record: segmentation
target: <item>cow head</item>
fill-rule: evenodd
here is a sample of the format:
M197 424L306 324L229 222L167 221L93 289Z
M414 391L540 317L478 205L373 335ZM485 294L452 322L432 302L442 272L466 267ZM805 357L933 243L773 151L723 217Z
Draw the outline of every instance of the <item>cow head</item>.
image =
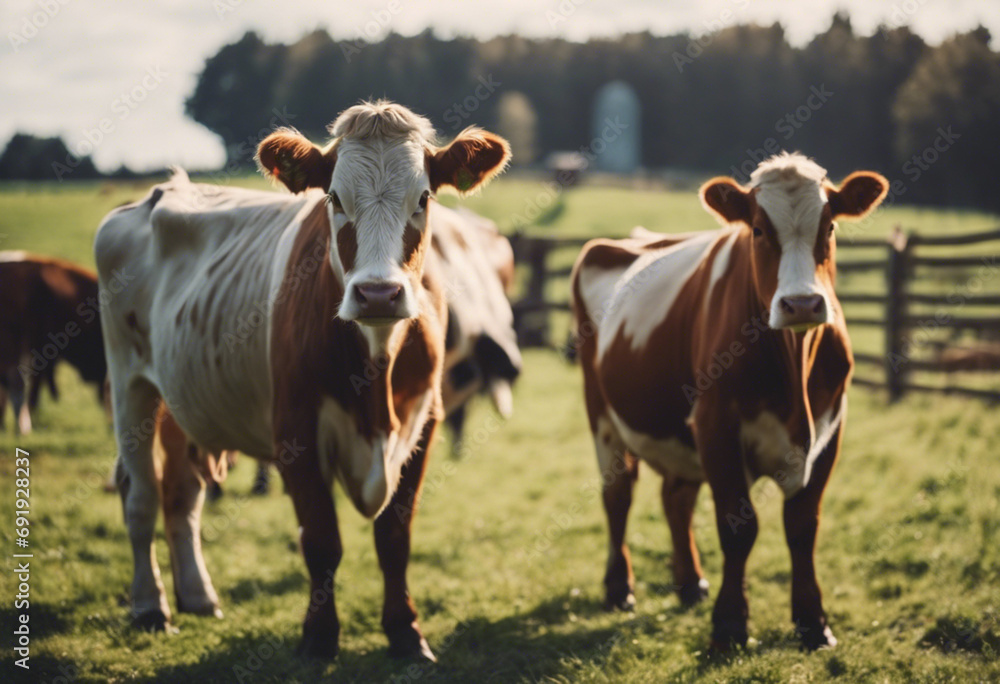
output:
M757 295L768 309L770 328L800 331L833 321L835 230L837 219L860 219L877 207L887 193L888 181L877 173L861 171L850 174L837 189L826 178L826 171L804 155L783 153L761 163L752 175L749 187L744 188L731 178L723 177L712 179L702 186L700 195L705 208L726 223L741 223L750 231L753 279Z
M402 106L384 101L356 105L343 112L329 128L335 140L321 149L293 130L283 129L270 134L258 147L257 161L264 174L282 181L293 193L316 187L326 192L332 233L330 259L345 288L338 316L372 326L384 326L419 315L418 292L423 273L424 256L429 242L428 217L434 192L446 187L463 194L478 188L504 169L511 155L506 140L477 128L468 128L444 148L435 146L432 123Z

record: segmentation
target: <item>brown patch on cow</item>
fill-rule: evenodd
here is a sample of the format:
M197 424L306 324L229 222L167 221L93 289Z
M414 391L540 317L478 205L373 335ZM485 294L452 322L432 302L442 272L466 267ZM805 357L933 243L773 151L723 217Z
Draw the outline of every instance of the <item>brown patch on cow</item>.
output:
M358 246L356 228L352 222L348 222L337 232L337 244L338 254L344 273L351 271L354 267Z
M425 253L428 234L422 232L417 228L408 222L404 230L402 268L410 273L418 273L423 270Z
M299 133L288 129L281 129L267 136L258 147L256 158L259 168L266 176L279 180L295 194L310 188L329 189L337 155L335 146L331 145L324 149L319 148Z
M469 192L486 183L504 170L511 156L509 143L501 137L480 129L470 128L462 132L448 145L433 153L427 152L426 163L432 191L436 191L443 186L450 186L462 194Z

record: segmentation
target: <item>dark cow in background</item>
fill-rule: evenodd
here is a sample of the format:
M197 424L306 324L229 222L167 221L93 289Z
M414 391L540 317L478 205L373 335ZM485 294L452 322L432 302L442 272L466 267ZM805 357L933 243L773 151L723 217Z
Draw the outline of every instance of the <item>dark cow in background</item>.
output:
M835 188L818 165L799 154L782 154L759 164L747 188L726 177L707 182L700 191L704 207L728 227L709 232L667 237L640 230L627 240L591 240L578 259L571 279L577 341L584 374L586 406L604 482L603 500L609 525L610 549L604 581L608 608L631 608L634 604L634 580L624 531L640 459L663 477L662 501L672 536L674 582L683 604L695 603L708 594L690 524L701 482L710 483L724 560L722 585L713 612L713 643L718 649L747 642L748 605L744 590L745 564L759 529L749 486L761 476L772 477L784 493L784 524L792 565L792 617L804 646L811 649L837 643L827 624L813 565L822 494L840 449L853 358L842 311L834 291L836 220L861 218L880 204L889 187L882 175L856 172Z
M428 257L440 207L431 194L446 188L472 192L505 168L511 154L505 140L474 127L466 130L447 146L438 147L431 122L398 105L381 101L348 108L332 125L333 141L319 148L291 129L271 133L257 149L261 170L285 184L294 195L194 184L182 173L155 188L140 203L110 213L97 232L95 251L102 291L118 268L128 272L135 282L109 302L102 317L113 392L120 490L133 554L132 614L138 626L164 630L171 617L153 546L156 520L162 502L179 612L217 615L218 602L198 542L205 483L193 456L236 450L277 466L296 513L310 585L300 652L327 657L337 654L340 625L335 606L334 579L343 551L331 487L339 480L348 502L374 522L375 547L384 579L382 622L392 654L435 659L421 631L407 584L411 526L436 425L443 416L441 390L447 310L442 287ZM154 421L165 405L170 433L153 440L135 437L134 428ZM153 451L156 440L166 450L162 501ZM252 311L258 324L245 324Z
M3 421L7 395L11 400L17 430L24 435L32 430L31 413L37 406L41 387L47 385L54 399L59 397L54 378L56 365L64 360L76 368L84 381L95 385L100 402L104 403L107 372L99 314L98 283L95 273L65 260L35 255L19 251L0 252L0 426Z

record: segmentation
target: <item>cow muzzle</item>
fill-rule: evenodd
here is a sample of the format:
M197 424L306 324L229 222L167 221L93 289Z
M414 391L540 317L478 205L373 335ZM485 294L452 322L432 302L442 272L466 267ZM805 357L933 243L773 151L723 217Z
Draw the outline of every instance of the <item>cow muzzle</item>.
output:
M778 299L775 313L777 314L772 322L771 327L775 329L790 329L794 331L804 331L822 324L829 322L828 309L825 297L819 294L784 296Z
M403 284L386 281L378 282L365 282L354 285L352 292L356 314L353 318L359 323L370 325L387 325L413 316L409 310L407 293Z

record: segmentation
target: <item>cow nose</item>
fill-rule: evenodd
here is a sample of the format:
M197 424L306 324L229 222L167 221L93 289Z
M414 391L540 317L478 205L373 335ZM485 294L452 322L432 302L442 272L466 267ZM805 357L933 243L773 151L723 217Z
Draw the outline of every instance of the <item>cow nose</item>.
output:
M824 298L819 294L810 295L784 296L779 301L779 306L785 318L784 325L811 324L817 324L825 321L826 315L826 307Z
M399 318L399 304L403 286L397 284L381 282L376 283L366 283L358 284L355 288L355 292L360 311L360 318Z

